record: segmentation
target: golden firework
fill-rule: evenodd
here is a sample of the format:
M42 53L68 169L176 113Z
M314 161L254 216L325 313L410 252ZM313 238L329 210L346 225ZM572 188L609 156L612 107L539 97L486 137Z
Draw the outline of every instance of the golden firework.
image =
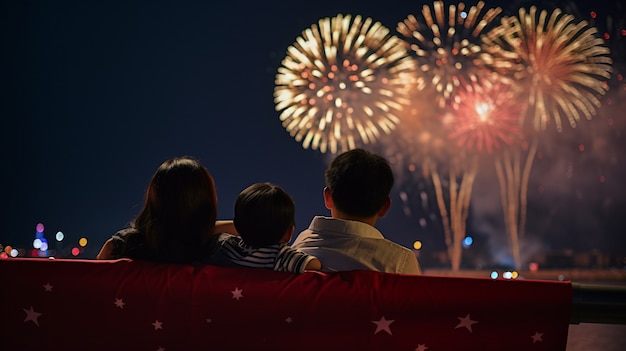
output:
M477 68L474 62L482 51L480 37L501 11L500 7L485 9L485 3L480 1L474 6L467 8L464 3L448 6L447 11L443 1L434 1L432 8L424 4L419 20L412 14L397 25L397 31L405 36L410 45L410 49L417 57L419 69L427 75L438 93L437 99L439 106L443 107L463 81L475 80L478 74Z
M389 29L370 18L340 14L332 18L324 18L305 30L288 49L275 78L274 100L276 110L281 111L280 118L285 129L305 148L319 149L323 153L328 151L335 153L355 148L358 143L368 144L380 137L381 132L389 134L400 120L399 114L410 102L409 92L417 87L415 63L409 55L404 42L390 33Z
M500 25L483 37L483 53L479 62L507 76L523 86L528 95L528 107L527 115L532 121L532 127L538 131L545 130L552 118L558 131L562 131L562 118L566 118L574 128L582 116L591 119L600 105L599 97L607 92L608 86L607 82L612 72L610 52L601 38L597 37L597 29L588 25L586 21L576 22L574 16L564 13L558 8L549 15L547 10L538 11L534 5L528 11L521 7L518 17L505 17Z

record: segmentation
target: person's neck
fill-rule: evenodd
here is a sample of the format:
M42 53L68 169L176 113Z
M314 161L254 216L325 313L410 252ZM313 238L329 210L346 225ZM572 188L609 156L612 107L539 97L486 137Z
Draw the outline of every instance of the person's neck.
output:
M351 216L338 210L332 208L331 213L331 217L339 219L357 221L365 223L374 226L378 218L377 216L369 217L363 218L365 217L359 217Z

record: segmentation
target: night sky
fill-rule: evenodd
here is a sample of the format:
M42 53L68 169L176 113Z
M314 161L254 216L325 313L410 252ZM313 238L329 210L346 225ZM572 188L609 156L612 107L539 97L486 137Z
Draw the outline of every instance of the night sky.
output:
M0 244L30 248L37 223L44 223L46 238L53 243L56 231L65 233L65 246L73 246L83 236L90 240L82 257L93 258L103 242L132 219L141 208L145 187L156 168L167 158L184 155L197 157L214 176L218 191L220 218L230 218L237 193L255 181L269 181L280 185L292 195L297 207L297 232L306 228L312 216L329 214L322 204L323 173L330 156L302 147L282 128L273 100L274 78L286 51L301 32L322 18L342 13L369 16L392 29L409 13L417 13L425 3L394 0L381 2L335 1L298 2L273 0L265 2L153 1L104 2L74 1L5 1L0 4L0 83L3 89L0 101L0 147L4 164L1 174L3 208L0 219ZM596 249L616 255L626 255L626 178L624 100L623 84L613 80L607 103L591 121L581 121L579 127L560 134L547 134L531 176L529 192L528 254L550 250L572 249L576 251ZM393 209L378 225L388 238L410 247L415 240L423 241L423 258L446 249L429 183L403 174L403 169L396 170L399 181L392 195ZM492 260L507 263L506 239L500 219L500 202L494 177L484 172L475 185L468 231ZM618 1L600 1L598 27L610 31L624 27L624 13ZM616 74L624 71L624 37L611 40L614 62ZM583 18L588 19L588 3L553 2ZM530 2L506 3L502 6L507 14ZM612 22L606 22L606 8L614 12ZM401 200L400 193L408 194L408 201ZM489 7L500 3L487 1Z

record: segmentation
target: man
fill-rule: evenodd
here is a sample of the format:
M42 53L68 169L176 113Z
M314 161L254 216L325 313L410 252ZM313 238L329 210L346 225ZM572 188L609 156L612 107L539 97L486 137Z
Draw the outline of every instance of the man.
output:
M331 211L331 217L315 216L308 228L299 234L292 246L296 249L318 258L322 264L322 271L328 272L352 270L370 270L393 273L410 274L420 274L421 270L415 254L411 250L384 238L381 232L375 228L376 221L387 213L391 203L389 195L394 181L393 173L387 161L382 157L362 149L355 149L338 155L327 168L325 173L326 185L324 192L325 207Z

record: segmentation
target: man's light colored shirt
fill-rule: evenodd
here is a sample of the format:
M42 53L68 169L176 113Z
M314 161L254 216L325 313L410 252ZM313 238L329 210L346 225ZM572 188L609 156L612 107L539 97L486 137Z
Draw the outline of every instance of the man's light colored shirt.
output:
M345 220L321 216L315 216L308 229L301 232L291 247L318 258L322 264L322 271L329 272L355 270L369 270L392 273L411 274L421 274L421 269L414 253L407 248L384 238L380 231L369 224L357 221Z

